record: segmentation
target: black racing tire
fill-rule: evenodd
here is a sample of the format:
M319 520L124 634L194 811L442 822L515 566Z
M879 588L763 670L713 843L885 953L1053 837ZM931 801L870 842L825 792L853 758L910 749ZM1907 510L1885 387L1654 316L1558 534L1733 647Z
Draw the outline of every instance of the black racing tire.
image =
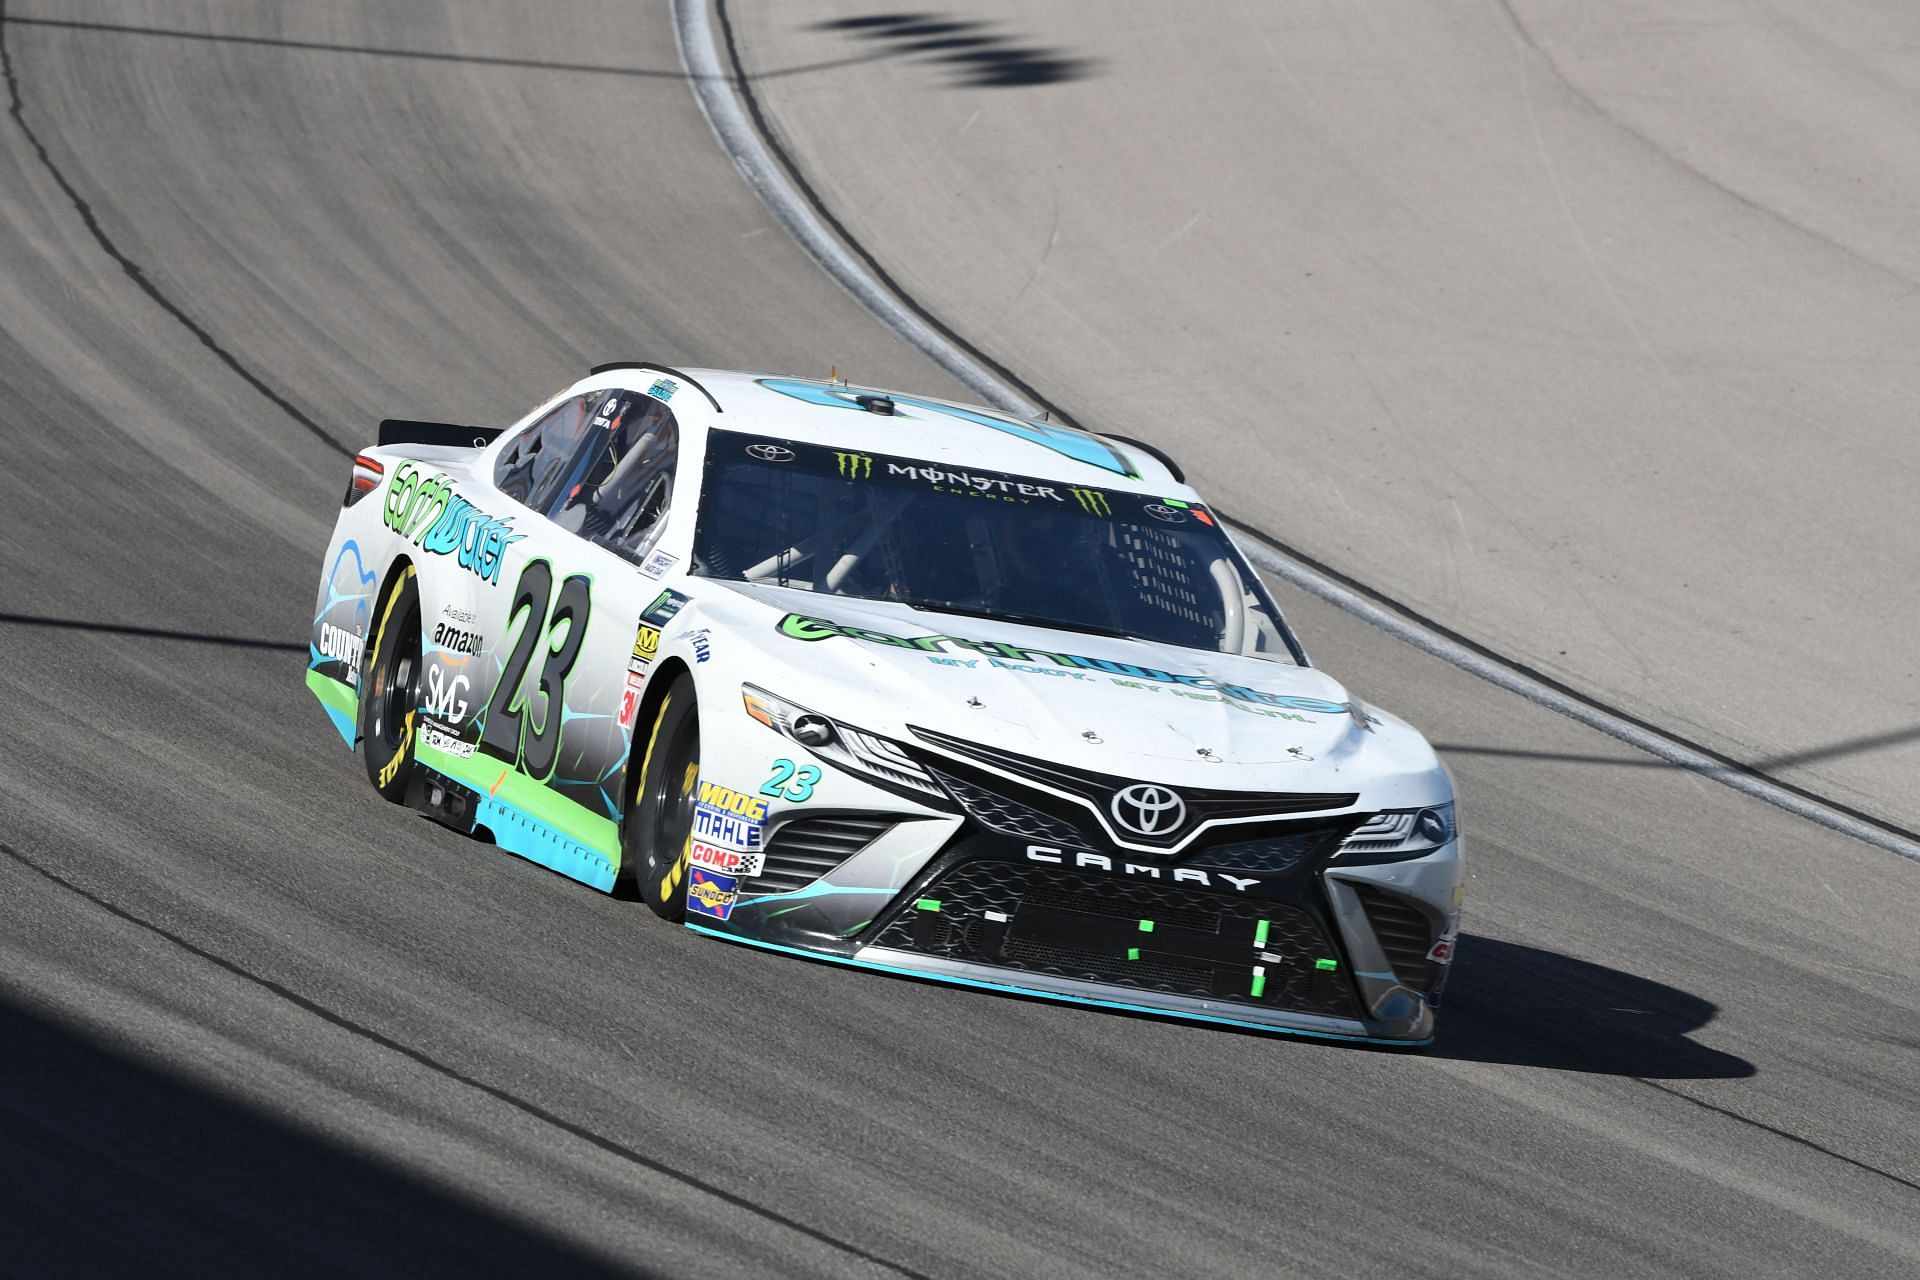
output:
M415 751L423 662L421 614L415 569L407 564L389 593L367 646L368 655L360 682L359 725L368 777L377 792L388 801L402 803L417 767Z
M685 917L699 766L698 712L692 679L683 672L674 675L655 710L651 723L635 739L639 776L622 830L622 866L631 867L634 886L651 911L667 920L680 923Z

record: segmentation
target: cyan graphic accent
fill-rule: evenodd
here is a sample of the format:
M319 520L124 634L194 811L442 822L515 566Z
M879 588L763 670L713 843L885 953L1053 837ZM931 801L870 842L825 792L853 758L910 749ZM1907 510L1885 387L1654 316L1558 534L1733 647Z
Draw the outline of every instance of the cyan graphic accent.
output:
M615 868L599 853L567 838L517 807L480 792L474 818L475 824L488 827L498 845L512 853L605 892L612 892L615 880Z
M887 396L897 408L903 405L959 419L1032 442L1061 455L1130 478L1139 478L1126 458L1098 437L1080 430L990 414L889 392ZM776 392L814 404L866 412L854 397L864 393L845 387L798 379L762 378L760 384Z
M775 952L894 975L995 992L1006 993L1084 1007L1104 1009L1218 1025L1267 1033L1352 1043L1385 1044L1412 1048L1432 1044L1433 1038L1415 1041L1391 1041L1250 1022L1221 1016L1208 1015L1091 998L1019 986L1011 983L994 983L953 975L912 969L801 949L715 930L689 921L685 927L707 936Z

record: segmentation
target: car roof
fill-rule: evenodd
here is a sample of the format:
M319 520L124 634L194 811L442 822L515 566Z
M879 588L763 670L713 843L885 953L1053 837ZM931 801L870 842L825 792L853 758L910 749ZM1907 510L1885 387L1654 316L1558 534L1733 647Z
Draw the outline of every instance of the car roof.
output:
M714 369L677 369L638 363L620 367L606 366L571 389L574 394L666 378L696 384L672 404L683 423L864 452L888 454L956 466L969 466L1076 484L1153 494L1184 496L1192 493L1157 456L1140 446L1053 423L1023 419L1000 410L933 397L834 381ZM893 401L892 415L868 411L860 400L879 397Z

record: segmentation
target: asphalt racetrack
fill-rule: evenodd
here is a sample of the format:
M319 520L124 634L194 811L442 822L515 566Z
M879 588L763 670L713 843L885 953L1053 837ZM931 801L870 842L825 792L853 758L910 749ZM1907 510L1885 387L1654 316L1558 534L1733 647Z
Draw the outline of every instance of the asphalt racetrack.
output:
M828 280L769 215L721 150L690 93L665 4L198 0L0 3L8 113L0 128L0 725L0 1274L173 1275L1914 1275L1920 1256L1920 867L1626 747L1289 591L1290 615L1320 665L1430 733L1456 774L1472 869L1466 933L1437 1045L1424 1055L1366 1051L1061 1008L787 960L713 942L376 800L300 680L320 554L356 448L384 415L499 424L603 359L826 372L943 395L962 389ZM895 39L754 72L799 88L934 54ZM1063 92L1065 78L1006 47L928 94ZM1915 149L1913 80L1884 72L1885 110L1853 121L1888 152ZM1315 550L1313 532L1239 480L1236 514ZM1227 484L1237 418L1195 444L1198 485ZM1389 23L1388 5L1298 9L1326 57L1328 23ZM1861 696L1844 667L1806 672L1805 695ZM1670 693L1675 721L1713 721L1681 684ZM1054 140L1064 165L1104 145L1091 135ZM1074 87L1124 96L1120 65ZM1833 10L1853 34L1878 11L1859 2ZM1911 561L1884 588L1913 607ZM1819 150L1820 135L1781 132L1779 148ZM1095 424L1154 438L1152 420ZM1045 351L1022 374L1046 389Z

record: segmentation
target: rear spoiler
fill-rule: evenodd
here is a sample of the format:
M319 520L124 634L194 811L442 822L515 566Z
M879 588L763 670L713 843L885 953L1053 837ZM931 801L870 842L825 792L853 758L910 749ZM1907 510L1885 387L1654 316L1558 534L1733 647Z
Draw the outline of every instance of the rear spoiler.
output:
M380 422L378 445L424 444L431 446L482 449L503 433L504 428L472 426L435 422L387 419Z

